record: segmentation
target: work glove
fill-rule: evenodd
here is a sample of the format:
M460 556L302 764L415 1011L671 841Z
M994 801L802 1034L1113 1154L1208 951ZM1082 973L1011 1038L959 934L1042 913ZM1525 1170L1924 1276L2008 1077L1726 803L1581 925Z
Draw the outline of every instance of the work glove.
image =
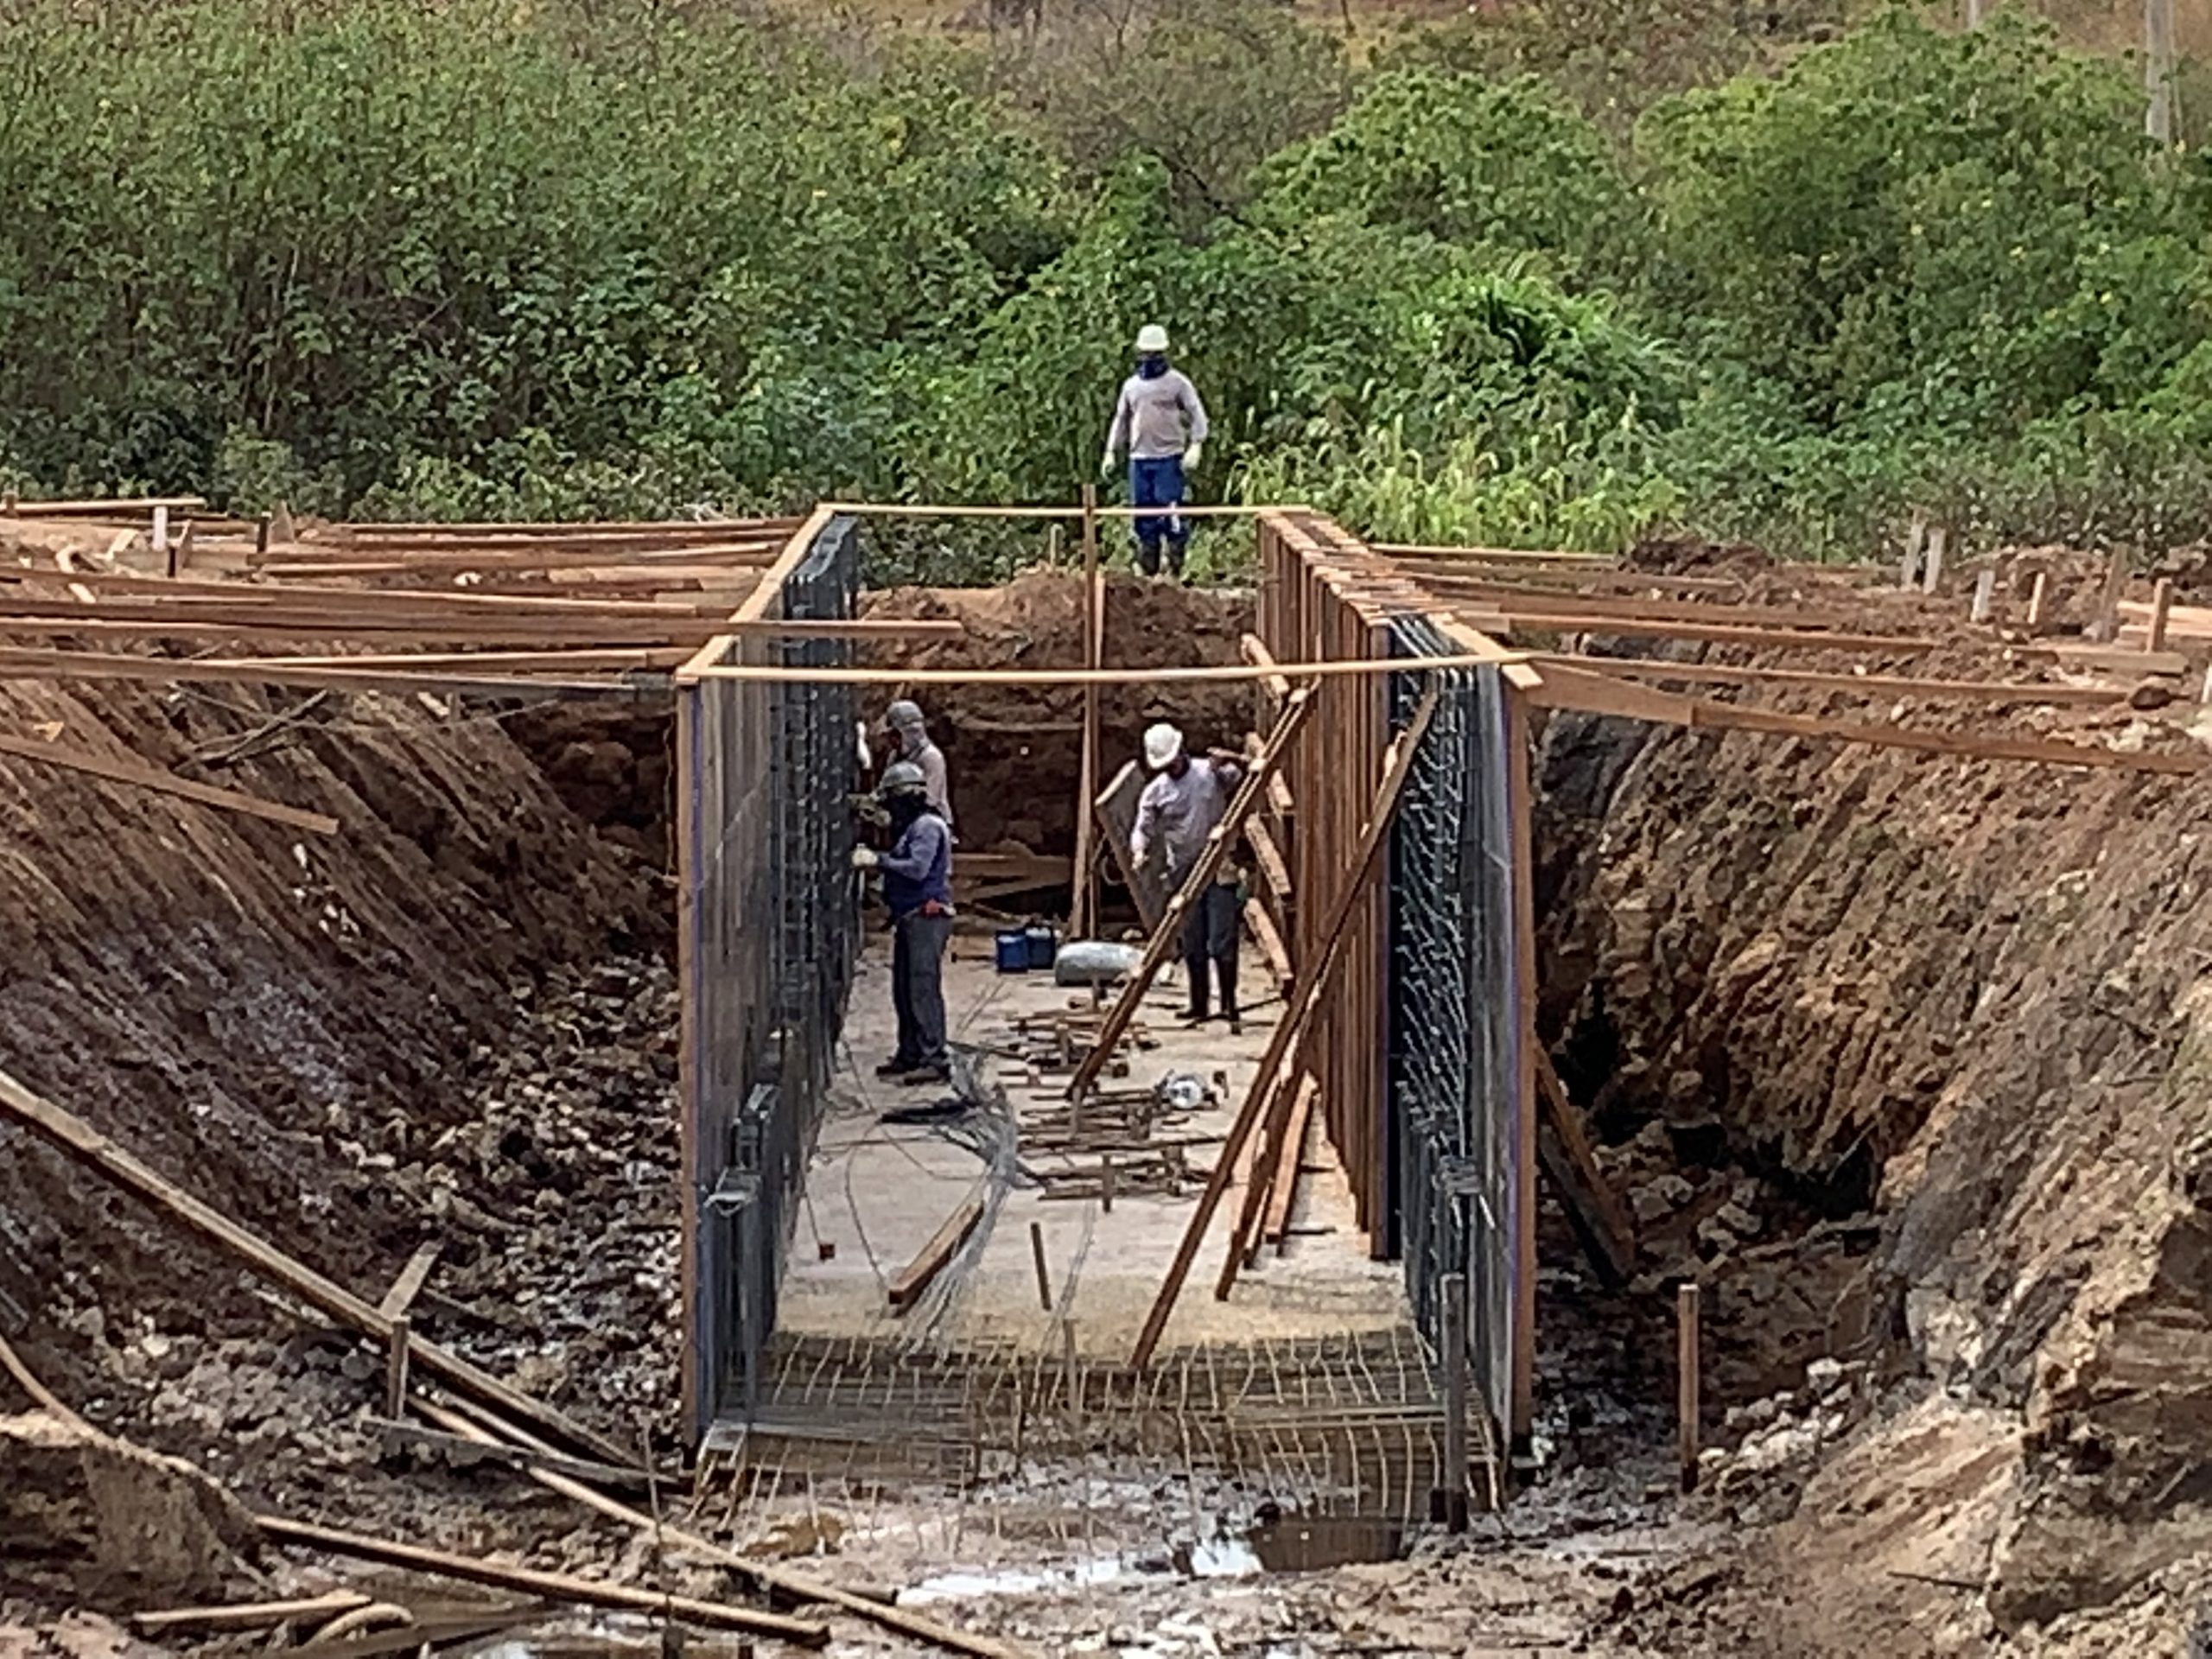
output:
M872 768L874 762L867 721L863 718L856 721L857 732L857 752L859 765L863 771Z
M1183 458L1183 467L1187 472L1195 472L1200 466L1203 455L1203 442L1193 442L1187 447Z
M1117 471L1116 459L1114 451L1109 448L1103 455L1101 464L1101 474L1103 478L1109 481L1116 477Z
M1148 850L1148 844L1143 838L1133 836L1130 844L1131 861L1134 867L1141 868L1144 866Z
M876 851L866 846L858 846L854 849L851 857L852 867L857 870L868 870L877 868L880 861L880 856Z

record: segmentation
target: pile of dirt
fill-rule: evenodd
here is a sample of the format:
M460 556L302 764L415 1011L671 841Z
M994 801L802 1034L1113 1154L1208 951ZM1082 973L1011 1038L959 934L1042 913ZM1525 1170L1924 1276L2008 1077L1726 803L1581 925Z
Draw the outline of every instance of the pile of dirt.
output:
M339 697L251 758L219 768L207 758L301 701L278 693L20 686L0 690L0 725L147 761L340 820L328 837L27 760L0 760L0 852L11 883L0 927L10 1017L0 1064L200 1198L373 1302L425 1239L442 1239L446 1255L416 1314L418 1328L525 1378L627 1440L641 1402L667 1417L676 1165L672 989L662 956L671 911L658 871L569 811L495 719L449 719L411 698ZM459 1483L380 1478L377 1448L353 1421L379 1391L382 1359L357 1340L279 1302L230 1262L10 1128L0 1126L0 1324L51 1388L99 1425L207 1468L253 1502L354 1525L384 1514L438 1536L467 1513Z
M1978 1605L2001 1630L2091 1623L2212 1545L2198 1491L2212 1437L2212 1091L2208 1083L2212 844L2202 833L2212 780L2068 770L1554 715L1541 737L1539 848L1543 1033L1659 1240L1654 1275L1705 1278L1720 1406L1797 1385L1819 1352L1943 1390L2012 1426L1989 1454L2005 1471L2003 1515L1967 1505L1992 1526ZM1997 715L1974 704L1913 709L1916 727L2087 735L2115 747L2186 747L2179 727L2098 709ZM1878 1574L1808 1517L1792 1590ZM1894 1501L1878 1465L1859 1480L1808 1483L1805 1500L1844 1514ZM1764 689L1761 704L1879 719L1863 699ZM1964 646L1894 664L1897 672L1988 674L1992 658ZM1782 1580L1745 1579L1746 1618ZM1820 1273L1805 1272L1806 1239L1834 1251ZM1842 1438L1845 1450L1891 1429L1891 1415ZM1866 1624L1839 1622L1862 1651Z
M254 1530L249 1516L228 1494L183 1461L158 1456L42 1411L0 1418L0 1541L4 1541L8 1578L43 1585L60 1600L89 1599L111 1607L143 1607L184 1600L214 1592L237 1568L237 1552L250 1548Z
M1012 687L981 683L915 688L947 760L963 842L979 849L1014 841L1035 852L1072 852L1075 788L1080 762L1082 693L1077 687ZM1103 663L1128 673L1128 682L1108 688L1101 697L1102 749L1097 772L1102 787L1138 754L1142 730L1156 720L1177 723L1192 746L1238 747L1252 722L1255 693L1249 683L1166 685L1147 683L1143 671L1169 666L1236 664L1254 614L1249 593L1199 588L1111 572L1107 577ZM941 669L1078 669L1084 663L1084 593L1080 575L1062 569L1037 568L997 589L895 588L868 596L863 613L871 618L955 619L964 629L958 639L883 642L872 647L867 660L876 666Z

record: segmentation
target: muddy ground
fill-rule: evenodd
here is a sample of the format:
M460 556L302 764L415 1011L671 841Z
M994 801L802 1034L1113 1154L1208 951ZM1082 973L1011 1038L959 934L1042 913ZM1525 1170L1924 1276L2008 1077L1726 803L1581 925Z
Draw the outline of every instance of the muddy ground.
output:
M955 1622L1019 1633L1043 1652L1404 1654L2157 1654L2190 1652L2212 1577L2202 1469L2212 1462L2212 1113L2200 1028L2212 892L2208 782L2044 769L1553 715L1538 756L1544 1034L1643 1224L1639 1279L1604 1292L1547 1213L1540 1484L1465 1547L1283 1579L1192 1580L1171 1544L1202 1527L1174 1491L1102 1470L1045 1469L1018 1502L1055 1522L985 1545L982 1522L1007 1493L898 1493L795 1545L788 1512L740 1512L740 1536L763 1551L826 1548L825 1576L921 1586ZM0 758L0 980L9 1004L5 1068L371 1300L427 1236L445 1241L423 1326L617 1436L665 1432L672 1389L673 1011L653 712L495 721L408 699L328 699L263 753L226 764L221 751L301 700L276 694L0 690L7 728L104 745L342 820L327 839ZM381 1396L380 1360L10 1131L0 1129L0 1332L92 1423L206 1471L242 1504L561 1565L650 1573L638 1542L508 1475L392 1454L367 1422ZM1074 765L1073 694L1035 703L957 687L938 713L970 813L1047 850ZM120 1651L111 1616L180 1587L87 1575L81 1555L22 1548L29 1522L0 1503L0 1649ZM992 660L1074 662L1081 636L1065 579L1027 578L986 601L902 592L876 613L962 613ZM1243 611L1117 580L1108 661L1233 661ZM1688 1273L1707 1285L1710 1455L1697 1497L1672 1491L1670 1287ZM1108 697L1109 767L1160 715L1228 739L1245 724L1238 696L1163 699L1139 681ZM115 1458L0 1421L0 1463L19 1495ZM2134 713L2073 710L2003 723L2132 744L2183 741ZM1802 586L1744 551L1654 550L1671 567L1745 569L1769 598ZM161 1489L222 1539L221 1504L173 1473ZM1865 700L1797 692L1764 701L1865 715ZM1965 648L1899 671L1990 672ZM893 1651L841 1620L840 1652ZM1913 718L1953 727L2001 718L1955 708Z

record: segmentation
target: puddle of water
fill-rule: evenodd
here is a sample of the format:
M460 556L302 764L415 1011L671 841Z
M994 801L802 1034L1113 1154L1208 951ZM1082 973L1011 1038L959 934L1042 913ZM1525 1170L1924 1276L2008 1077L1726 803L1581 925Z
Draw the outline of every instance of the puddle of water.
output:
M1262 1522L1248 1534L1250 1548L1262 1567L1273 1573L1313 1572L1355 1564L1396 1560L1404 1554L1408 1540L1408 1529L1401 1522L1368 1517L1302 1516L1287 1512Z

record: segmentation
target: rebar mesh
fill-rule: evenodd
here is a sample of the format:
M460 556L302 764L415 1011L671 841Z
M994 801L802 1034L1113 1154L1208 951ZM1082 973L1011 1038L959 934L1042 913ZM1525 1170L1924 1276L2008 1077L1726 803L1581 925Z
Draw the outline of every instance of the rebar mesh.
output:
M1518 1217L1516 1114L1521 1111L1513 874L1504 690L1497 668L1393 676L1392 727L1402 729L1428 685L1440 691L1437 710L1404 786L1391 836L1389 1134L1395 1143L1384 1218L1392 1248L1402 1255L1417 1324L1433 1341L1440 1338L1444 1276L1466 1274L1471 1373L1494 1422L1512 1423ZM1423 616L1399 616L1391 624L1395 655L1447 654L1452 644Z
M779 1286L823 1106L859 944L858 900L849 863L855 829L847 796L856 779L855 698L851 686L709 680L686 690L687 853L682 920L687 952L688 1099L695 1249L690 1389L695 1436L725 1411L750 1411L759 1400L763 1356L774 1326ZM842 620L854 615L861 551L856 523L842 518L827 524L766 604L767 618ZM830 666L848 662L851 646L841 640L789 637L735 641L730 661Z

